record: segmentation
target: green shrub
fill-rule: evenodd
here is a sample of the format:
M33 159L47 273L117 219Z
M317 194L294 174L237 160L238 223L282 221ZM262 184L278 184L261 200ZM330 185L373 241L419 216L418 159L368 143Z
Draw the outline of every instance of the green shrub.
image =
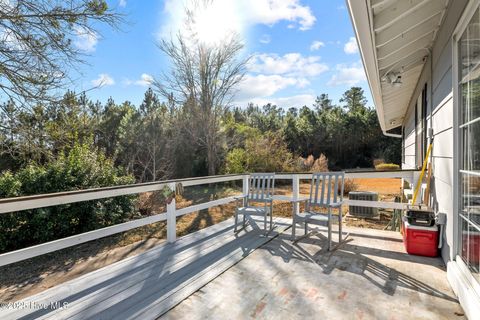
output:
M247 162L248 158L245 149L241 148L235 148L228 152L226 159L226 172L229 173L242 173L246 172Z
M397 164L389 163L382 163L375 166L376 171L377 170L399 170L400 168L401 167Z
M122 196L112 198L89 201L23 211L0 214L0 252L13 250L85 232L123 222L133 218L135 210L135 197L129 196ZM44 166L30 165L13 174L7 171L0 175L0 197L13 197L58 192L127 184L134 183L134 178L118 170L110 160L100 153L93 151L86 145L76 145L67 156L63 155L56 160Z
M282 137L279 133L266 132L264 135L248 137L245 142L245 148L236 148L232 150L227 154L225 168L226 173L262 172L288 172L293 170L295 166L293 155L288 149Z

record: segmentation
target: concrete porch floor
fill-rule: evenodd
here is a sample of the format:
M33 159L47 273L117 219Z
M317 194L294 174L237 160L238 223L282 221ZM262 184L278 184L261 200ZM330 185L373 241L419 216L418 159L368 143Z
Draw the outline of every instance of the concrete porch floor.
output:
M350 234L346 241L333 252L326 251L325 230L293 244L290 240L291 228L257 249L162 316L165 319L243 319L247 318L268 319L465 319L461 308L446 279L445 265L440 258L412 256L405 253L400 233L395 232L355 228L343 228ZM338 240L338 234L334 233L334 240ZM297 235L303 234L299 227Z

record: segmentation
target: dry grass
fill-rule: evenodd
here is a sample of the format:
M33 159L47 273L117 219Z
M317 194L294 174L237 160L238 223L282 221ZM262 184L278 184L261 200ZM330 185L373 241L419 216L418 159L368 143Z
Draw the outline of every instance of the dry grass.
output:
M353 179L345 179L344 183L344 187L343 194L346 195L353 191L357 191L359 187L358 183ZM339 190L339 194L341 191L342 190Z
M376 165L375 164L375 169L378 170L399 170L400 168L401 167L397 164L389 163L381 163Z
M354 179L358 186L358 191L370 191L379 192L380 198L385 199L397 195L401 193L401 179L385 178L376 179L366 178L362 179L358 178L359 179Z
M102 267L148 250L166 240L166 222L159 222L112 236L100 239L0 268L0 301L15 301L42 291L57 284L67 281ZM182 236L197 231L225 220L233 216L235 203L228 204L189 214L177 219L177 235ZM177 196L177 208L182 208L193 204L200 203L239 193L238 189L225 188L208 190L204 188L188 188L183 196ZM354 179L360 190L378 191L382 200L391 201L395 195L400 193L400 179ZM154 193L148 193L141 196L142 215L150 215L165 212L165 205L159 202ZM351 225L382 229L388 220L388 212L382 214L380 221L346 221L346 225ZM279 202L274 204L274 216L291 218L292 214L292 205L287 202ZM287 195L291 194L291 187L279 185L276 190L277 194ZM303 182L300 186L300 192L305 195L309 194L310 185ZM344 206L344 214L349 209Z

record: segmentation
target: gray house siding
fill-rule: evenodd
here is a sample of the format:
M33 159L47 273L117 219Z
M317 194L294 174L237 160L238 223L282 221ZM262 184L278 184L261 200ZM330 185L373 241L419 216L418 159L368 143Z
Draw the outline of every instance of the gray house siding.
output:
M433 128L434 143L432 151L432 163L434 175L432 181L432 203L435 211L447 214L447 226L443 236L444 244L442 251L442 258L447 262L453 259L453 238L454 234L453 215L453 108L452 81L452 34L468 1L464 0L457 0L451 2L442 25L438 33L432 52L432 61L427 61L414 94L411 99L404 121L404 150L405 158L401 168L408 169L416 167L416 155L415 140L415 105L426 83L427 85L427 133L429 128ZM432 65L432 73L430 70Z
M410 108L407 115L406 120L404 124L404 144L403 142L404 148L404 161L402 164L402 169L415 169L416 165L415 164L415 121L414 108Z

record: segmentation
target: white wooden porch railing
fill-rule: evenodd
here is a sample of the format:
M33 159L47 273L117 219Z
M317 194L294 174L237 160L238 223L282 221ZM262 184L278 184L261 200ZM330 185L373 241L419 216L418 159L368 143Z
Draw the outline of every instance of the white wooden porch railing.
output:
M248 184L248 173L239 175L228 175L172 180L121 186L91 189L11 198L0 199L0 214L73 203L155 191L159 191L167 185L173 192L179 182L185 187L242 180L243 185L242 190L246 195ZM236 200L231 196L216 200L190 206L177 210L175 199L167 206L166 212L99 229L68 237L17 250L0 254L0 266L6 265L55 251L97 239L161 221L167 221L167 242L174 242L176 238L176 217L197 211L229 203ZM418 176L418 171L404 170L400 171L367 171L347 172L344 177L348 179L357 178L403 178L414 184ZM300 198L300 180L308 180L312 177L310 173L276 173L276 180L292 180L293 198ZM349 205L395 209L404 209L406 204L389 202L373 201L345 200L345 205Z

